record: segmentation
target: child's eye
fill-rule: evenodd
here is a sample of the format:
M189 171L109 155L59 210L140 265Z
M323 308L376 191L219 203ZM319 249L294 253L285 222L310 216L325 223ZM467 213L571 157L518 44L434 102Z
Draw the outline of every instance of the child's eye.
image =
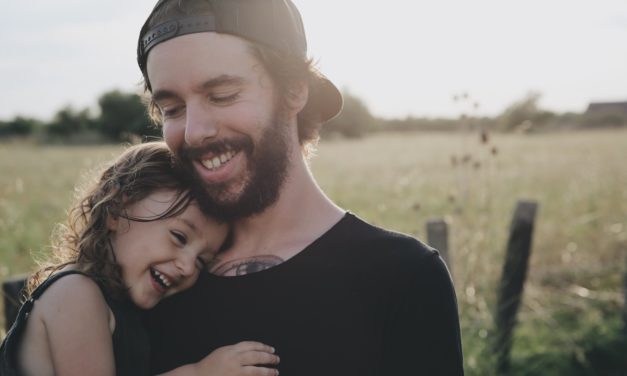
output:
M215 260L215 257L211 256L207 256L203 257L199 256L197 258L197 264L199 268L199 269L204 270L208 269Z
M206 269L208 269L212 264L212 263L216 261L216 255L212 252L204 252L197 256L197 265L201 270Z
M175 231L170 231L171 234L180 245L185 245L187 242L185 235Z
M206 268L208 265L208 261L207 261L200 256L196 258L196 264L198 268L198 269L202 270Z

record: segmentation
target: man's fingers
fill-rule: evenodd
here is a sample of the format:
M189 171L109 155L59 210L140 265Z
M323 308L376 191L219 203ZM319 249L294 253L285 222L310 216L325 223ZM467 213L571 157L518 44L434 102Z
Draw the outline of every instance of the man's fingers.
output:
M276 355L265 352L257 351L249 351L240 354L240 361L243 366L266 365L271 365L280 363L280 358Z
M239 351L258 351L270 353L274 353L275 349L272 347L263 343L254 341L245 341L237 343L233 346Z
M247 376L278 376L280 372L276 369L272 368L261 367L249 366L245 366L244 369L244 374Z

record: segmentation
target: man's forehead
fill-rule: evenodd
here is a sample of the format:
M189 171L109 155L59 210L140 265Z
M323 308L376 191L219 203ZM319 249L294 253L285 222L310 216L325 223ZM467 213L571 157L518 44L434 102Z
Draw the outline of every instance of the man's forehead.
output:
M164 56L175 54L182 59L188 59L190 55L200 55L209 53L217 58L223 56L229 56L240 57L245 54L250 55L249 49L250 43L246 40L240 37L224 33L210 32L198 33L180 36L168 40L152 48L147 57L148 63L155 55ZM212 62L209 59L208 63Z
M154 47L148 55L147 68L148 75L155 92L160 84L190 80L194 81L196 85L205 84L214 85L224 83L240 83L257 70L258 61L250 52L248 42L236 36L211 32L204 32L173 38Z

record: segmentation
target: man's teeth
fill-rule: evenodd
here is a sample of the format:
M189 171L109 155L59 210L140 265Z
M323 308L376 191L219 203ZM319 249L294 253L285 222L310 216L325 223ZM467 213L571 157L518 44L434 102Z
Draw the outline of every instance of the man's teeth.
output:
M153 276L157 278L160 283L167 288L171 287L172 282L164 275L155 269L152 269L153 273Z
M227 152L222 154L218 156L216 156L211 159L206 159L201 161L202 165L206 168L212 170L219 168L223 164L229 161L235 154L234 152L230 151Z

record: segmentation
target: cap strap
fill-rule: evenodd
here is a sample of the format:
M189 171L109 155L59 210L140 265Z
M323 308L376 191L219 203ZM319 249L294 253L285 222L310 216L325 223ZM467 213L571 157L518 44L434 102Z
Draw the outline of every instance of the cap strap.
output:
M145 33L142 39L142 49L141 54L145 56L151 48L160 43L178 36L194 33L216 31L216 24L214 14L207 14L205 15L187 17L165 22L156 26Z

